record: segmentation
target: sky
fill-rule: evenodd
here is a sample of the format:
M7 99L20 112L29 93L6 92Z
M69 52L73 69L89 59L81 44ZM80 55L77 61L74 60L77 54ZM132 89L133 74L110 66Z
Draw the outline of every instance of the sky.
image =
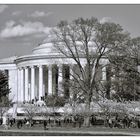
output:
M36 47L44 41L47 37L48 31L49 33L50 28L56 26L59 21L60 23L60 20L68 20L69 22L79 17L87 18L94 17L98 18L101 22L110 21L120 24L124 29L130 33L132 37L135 37L140 36L140 5L106 5L108 4L102 5L96 5L92 4L86 5L74 5L70 4L64 5L52 5L42 4L35 5L31 4L31 5L27 4L15 5L14 4L8 5L2 5L1 3L0 8L0 58L4 58L14 56L19 56L23 55L30 54L32 53L32 49Z

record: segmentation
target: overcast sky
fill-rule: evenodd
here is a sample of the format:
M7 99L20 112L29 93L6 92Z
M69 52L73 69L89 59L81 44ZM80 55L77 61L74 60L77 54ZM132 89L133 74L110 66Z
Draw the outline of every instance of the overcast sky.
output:
M88 18L93 17L91 16L96 17L100 20L105 21L112 21L116 23L118 23L123 26L123 27L126 31L130 32L132 37L140 36L140 5L0 5L0 58L3 58L13 56L18 56L26 54L30 54L33 48L38 46L47 36L48 30L52 27L56 25L60 20L66 20L70 21L79 17Z

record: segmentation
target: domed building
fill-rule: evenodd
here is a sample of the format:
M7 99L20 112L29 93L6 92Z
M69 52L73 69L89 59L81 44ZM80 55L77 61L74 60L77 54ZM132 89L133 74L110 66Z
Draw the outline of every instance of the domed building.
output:
M62 88L62 85L63 79L68 79L72 78L70 74L74 69L75 63L75 61L71 58L66 57L60 53L57 49L53 47L52 43L48 42L43 44L42 44L35 48L33 50L31 54L18 57L14 57L3 59L0 60L0 70L4 70L8 75L9 79L8 84L9 82L9 87L11 90L10 97L13 101L14 102L18 103L29 102L37 100L42 100L44 96L57 94L59 96L65 96L69 97L70 96L70 92L68 88L66 86ZM101 71L100 76L102 80L106 80L106 69L104 66ZM80 60L84 66L85 64L85 60L82 56ZM101 65L106 64L104 60L101 64Z

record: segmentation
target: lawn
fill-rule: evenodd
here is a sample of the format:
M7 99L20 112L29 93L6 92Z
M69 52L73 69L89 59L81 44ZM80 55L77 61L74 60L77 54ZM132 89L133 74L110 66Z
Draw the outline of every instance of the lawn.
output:
M0 128L0 135L3 136L121 136L136 135L140 135L140 129L138 128L127 128L123 129L115 128L110 128L102 126L92 126L88 128L82 127L81 128L75 127L77 128L69 127L47 127L49 128L48 130L44 130L43 125L39 124L31 128L26 126L22 127L21 129L17 129L16 127L11 128L7 130L4 130L2 126Z

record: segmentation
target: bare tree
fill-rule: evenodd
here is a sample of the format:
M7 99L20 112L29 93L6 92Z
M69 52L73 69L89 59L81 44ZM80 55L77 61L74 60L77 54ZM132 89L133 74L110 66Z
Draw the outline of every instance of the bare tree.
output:
M30 126L30 128L33 120L33 116L34 118L39 111L40 110L39 107L32 105L28 105L24 106L23 112L24 111L25 112L25 116L28 118Z
M96 95L96 93L99 82L97 82L100 63L100 62L103 58L107 60L110 54L114 55L114 50L117 50L127 45L127 41L129 40L129 34L124 32L123 28L118 24L112 23L101 23L95 18L87 19L79 18L70 23L66 21L61 21L53 31L52 31L54 38L52 41L56 49L67 58L73 59L71 60L74 61L77 66L78 70L78 72L75 70L71 70L74 72L69 74L73 77L73 81L77 84L73 84L73 88L78 89L78 91L82 91L80 96L84 97L84 102L86 105L86 111L90 113L90 103L92 102L92 98ZM89 127L89 116L85 118L85 125ZM86 65L86 69L83 65L82 60L83 58ZM101 67L103 68L105 65Z

